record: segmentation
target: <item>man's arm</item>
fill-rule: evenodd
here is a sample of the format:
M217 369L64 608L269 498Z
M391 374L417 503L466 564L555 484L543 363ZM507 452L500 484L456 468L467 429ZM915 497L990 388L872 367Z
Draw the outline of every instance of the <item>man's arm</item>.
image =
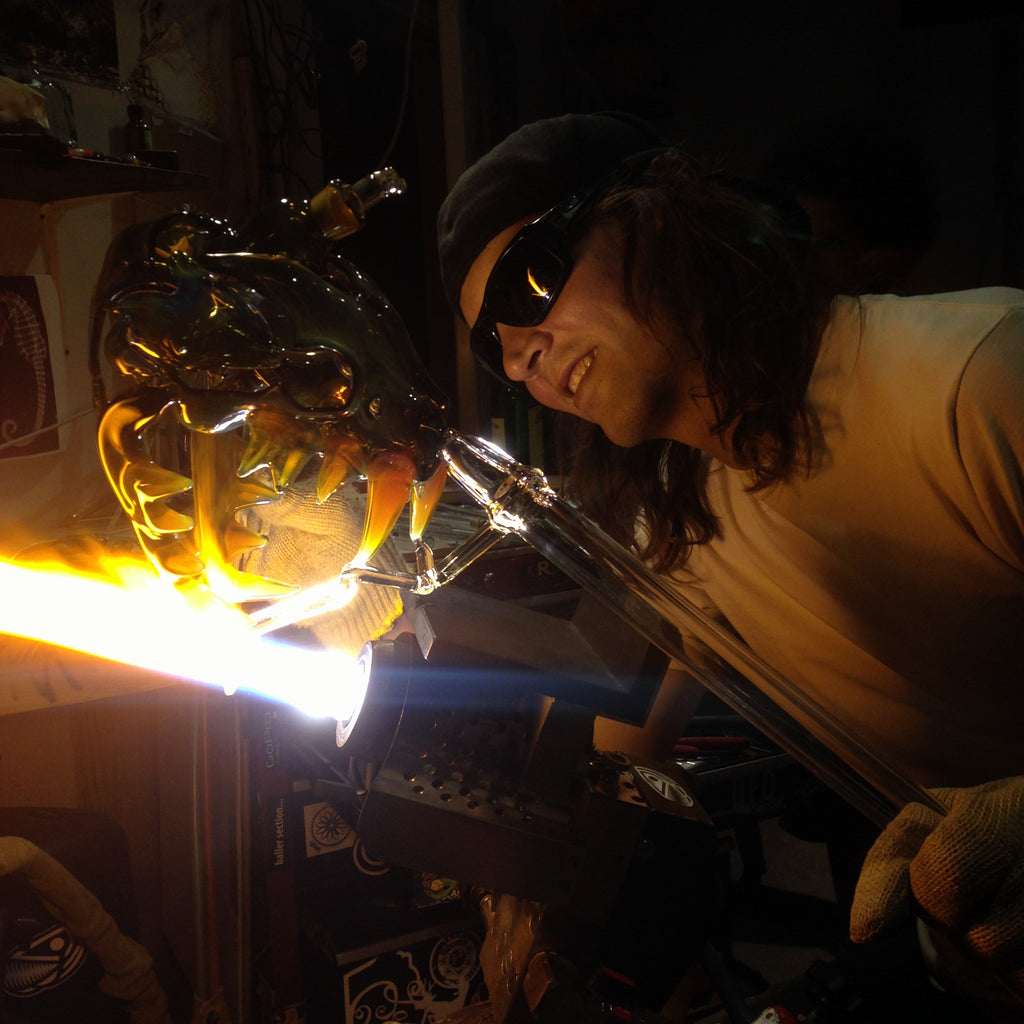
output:
M956 401L955 417L958 447L963 466L979 505L984 521L974 524L984 542L1004 560L1024 573L1024 309L1010 312L978 347L965 368Z

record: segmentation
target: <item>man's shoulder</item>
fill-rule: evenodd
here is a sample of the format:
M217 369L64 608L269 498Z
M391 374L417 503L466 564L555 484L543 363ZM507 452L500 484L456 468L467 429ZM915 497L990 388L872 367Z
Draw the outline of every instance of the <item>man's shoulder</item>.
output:
M1009 286L989 286L955 291L909 295L872 294L855 297L841 297L840 302L859 306L863 309L905 317L924 316L929 309L940 310L947 315L957 310L982 315L1024 307L1024 290Z
M867 296L839 299L834 305L831 323L824 335L809 394L812 407L828 410L840 396L853 394L891 410L902 409L901 416L912 417L915 409L947 409L958 393L965 373L981 352L993 348L993 360L1024 360L1024 291L1012 288L995 287L919 296ZM849 396L841 400L849 407Z
M943 353L952 358L968 355L993 328L1009 315L1024 308L1024 290L1001 286L995 286L951 292L909 296L871 295L839 299L835 307L833 325L850 340L854 336L862 357L873 349L895 356L902 351L912 356L921 351L930 354L932 360L941 360Z

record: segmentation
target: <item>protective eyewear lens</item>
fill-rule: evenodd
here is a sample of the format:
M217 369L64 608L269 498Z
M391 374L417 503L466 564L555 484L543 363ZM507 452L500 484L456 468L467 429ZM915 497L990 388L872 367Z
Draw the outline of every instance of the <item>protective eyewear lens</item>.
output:
M523 327L536 325L543 320L568 277L572 264L571 258L557 253L527 237L518 237L505 251L489 280L485 297L489 316L494 322Z
M483 367L505 382L501 344L496 324L518 327L535 326L543 322L573 270L572 246L581 234L581 225L592 206L593 190L573 195L521 229L513 238L496 262L486 284L481 309L471 333L471 348Z
M496 325L500 323L515 327L535 326L543 321L568 278L572 268L572 258L554 252L528 237L517 236L500 257L488 280L481 310L471 334L471 345L475 355L483 362L486 368L503 379L501 344Z
M534 326L544 321L573 270L572 250L584 233L587 219L601 195L618 185L636 181L655 156L665 150L661 145L631 155L589 187L576 192L521 229L496 262L486 284L481 308L471 333L471 349L483 367L505 384L510 383L504 373L502 347L497 325Z

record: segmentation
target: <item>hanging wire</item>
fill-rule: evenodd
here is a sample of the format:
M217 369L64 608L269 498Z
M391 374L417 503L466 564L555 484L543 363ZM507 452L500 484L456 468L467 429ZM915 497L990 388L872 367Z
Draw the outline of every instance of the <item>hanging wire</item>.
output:
M403 77L403 85L399 107L392 136L382 156L377 164L376 169L382 169L387 165L399 137L405 118L411 81L412 52L414 32L419 4L419 0L414 0L410 13L405 45Z
M302 109L317 111L316 79L312 19L304 4L300 21L296 23L284 14L279 0L247 0L243 5L254 71L253 80L258 91L257 109L262 111L263 171L261 186L264 201L287 196L309 195L315 190L302 171L303 156L308 156L318 163L323 159L319 147L320 129L300 127L298 114ZM279 181L279 190L271 184L275 176Z
M304 4L299 22L290 11L287 15L280 0L247 0L243 5L254 70L254 82L258 91L257 108L262 112L263 170L261 187L263 202L285 196L311 195L315 191L301 170L304 155L322 164L321 127L301 128L298 110L316 111L319 105L316 88L315 32L312 17ZM376 167L383 168L391 158L405 121L411 87L413 42L420 0L412 0L404 44L402 91L391 137ZM280 182L277 191L271 184L275 178Z
M58 421L47 424L40 428L29 433L23 434L0 444L0 451L15 447L22 447L43 434L59 429L87 416L93 414L94 410L90 408L73 414Z

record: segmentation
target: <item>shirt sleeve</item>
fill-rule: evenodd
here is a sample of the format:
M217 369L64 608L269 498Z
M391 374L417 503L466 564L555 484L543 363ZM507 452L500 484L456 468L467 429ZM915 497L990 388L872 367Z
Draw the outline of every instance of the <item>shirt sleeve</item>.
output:
M978 502L982 520L976 526L982 539L998 556L1024 573L1024 310L1018 309L1006 315L979 345L966 365L957 394L955 413L958 447L962 463Z

